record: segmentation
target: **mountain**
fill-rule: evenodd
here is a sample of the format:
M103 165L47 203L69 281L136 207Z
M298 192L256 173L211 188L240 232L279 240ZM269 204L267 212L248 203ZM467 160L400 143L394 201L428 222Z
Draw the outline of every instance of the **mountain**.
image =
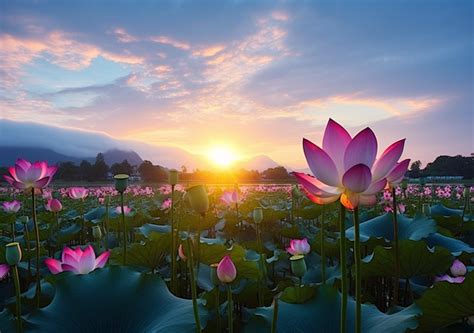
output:
M110 166L115 163L119 163L123 161L123 160L127 160L131 165L140 165L143 161L141 157L134 151L125 151L117 149L112 149L103 153L106 164Z
M29 147L6 147L2 146L4 147L0 147L0 166L9 166L13 165L18 158L22 158L31 161L41 161L46 160L50 164L56 164L62 162L70 161L78 164L84 159L85 159L91 162L96 158L81 158L70 156L64 155L52 150L47 148Z
M246 160L242 161L236 165L238 168L242 168L248 170L256 170L261 171L265 170L269 168L273 168L279 166L279 164L266 155L259 155Z

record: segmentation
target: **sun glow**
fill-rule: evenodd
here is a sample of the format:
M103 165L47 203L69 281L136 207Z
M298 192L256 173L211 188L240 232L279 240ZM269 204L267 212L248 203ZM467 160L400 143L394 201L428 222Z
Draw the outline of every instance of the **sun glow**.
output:
M216 146L218 147L214 147L210 150L208 154L208 158L217 166L222 167L227 167L229 166L238 159L237 154L233 150L228 147L224 146Z

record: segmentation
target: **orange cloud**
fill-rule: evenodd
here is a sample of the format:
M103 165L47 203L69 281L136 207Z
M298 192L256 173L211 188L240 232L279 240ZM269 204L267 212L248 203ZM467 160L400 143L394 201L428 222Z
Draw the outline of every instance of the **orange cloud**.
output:
M216 55L218 53L225 49L225 46L221 45L216 45L212 46L206 47L205 48L198 50L193 51L192 54L193 56L202 57L212 57Z
M172 46L179 49L185 50L189 50L191 47L188 43L175 40L175 39L165 36L153 36L149 38L149 40L154 42Z

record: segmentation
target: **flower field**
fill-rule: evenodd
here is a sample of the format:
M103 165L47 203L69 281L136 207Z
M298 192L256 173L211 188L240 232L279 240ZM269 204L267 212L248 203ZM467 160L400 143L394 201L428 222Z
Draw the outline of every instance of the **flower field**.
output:
M372 131L367 128L352 138L339 124L329 120L321 148L308 140L303 140L303 147L312 175L294 173L299 184L269 185L180 185L178 172L170 170L168 183L158 187L129 185L127 175L116 175L114 184L104 187L57 187L54 183L55 167L43 162L31 163L20 158L5 177L10 186L0 187L0 280L0 326L2 332L352 332L446 332L470 332L474 324L474 225L471 208L474 188L462 185L410 183L403 180L409 160L399 162L405 140L396 141L377 157L377 141Z

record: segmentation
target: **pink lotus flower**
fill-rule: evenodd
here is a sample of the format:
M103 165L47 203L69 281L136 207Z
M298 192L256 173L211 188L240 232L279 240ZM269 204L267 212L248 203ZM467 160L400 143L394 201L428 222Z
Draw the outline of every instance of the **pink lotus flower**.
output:
M82 187L72 187L68 189L68 194L71 199L76 199L74 200L82 199L86 198L88 195L88 191L86 188Z
M238 203L239 203L239 197L237 191L226 191L221 197L221 201L228 205L234 205Z
M125 206L123 207L125 216L130 216L132 211L132 208L127 206ZM121 214L122 213L121 206L117 206L115 209L115 211L117 214Z
M79 247L72 249L68 247L64 248L61 261L51 258L46 259L45 263L53 275L66 271L70 271L76 274L87 274L96 269L104 267L110 255L110 250L103 253L97 258L92 247L89 244L84 251Z
M19 201L15 200L11 202L3 202L2 205L3 210L7 213L17 213L21 207L21 203Z
M62 206L61 202L57 199L51 199L49 200L48 200L45 206L46 210L50 211L51 212L59 212L62 210Z
M461 283L464 281L465 277L463 276L454 277L454 278L446 274L444 275L435 277L435 282L439 282L444 281L451 283Z
M309 253L311 249L309 244L306 238L305 238L301 240L296 239L292 239L290 243L290 247L287 248L287 252L291 254L292 255L305 255Z
M450 269L451 274L456 277L463 276L467 273L467 269L463 262L459 261L461 260L456 259L453 263Z
M9 272L10 268L8 264L0 264L0 280L2 280L6 277Z
M225 256L219 263L217 269L217 273L218 279L222 282L226 283L230 283L234 281L236 277L237 273L236 267L235 266L230 256Z
M31 163L28 161L21 159L17 159L15 166L8 169L10 176L5 175L4 177L7 182L15 188L18 189L44 188L50 183L57 170L57 166L49 166L46 161Z
M160 208L160 210L167 210L171 208L171 202L172 204L171 198L167 198L169 199L164 200Z
M376 201L375 194L385 188L389 176L393 183L400 178L401 169L407 162L397 163L403 151L404 139L396 142L389 146L376 161L377 149L377 140L371 129L367 128L358 133L354 138L340 125L331 119L329 119L323 138L322 149L307 139L303 139L303 148L309 167L315 177L301 173L294 173L299 183L303 186L307 196L314 202L320 204L326 204L334 202L339 199L346 208L353 209L359 205L373 205Z

